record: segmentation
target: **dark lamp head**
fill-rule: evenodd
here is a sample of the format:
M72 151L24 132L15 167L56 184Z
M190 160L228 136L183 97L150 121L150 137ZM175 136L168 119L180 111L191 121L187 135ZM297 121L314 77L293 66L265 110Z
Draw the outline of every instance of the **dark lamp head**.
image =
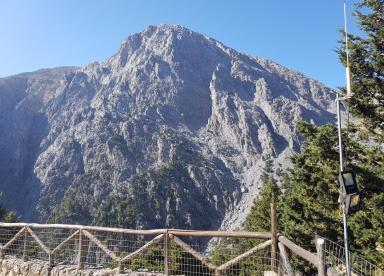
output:
M353 171L342 171L339 175L339 181L341 193L341 201L344 205L345 210L346 214L357 209L359 205L360 201L360 197L355 178L355 175Z
M341 171L339 175L339 182L343 196L349 195L353 194L358 193L358 190L355 178L355 175L353 171Z

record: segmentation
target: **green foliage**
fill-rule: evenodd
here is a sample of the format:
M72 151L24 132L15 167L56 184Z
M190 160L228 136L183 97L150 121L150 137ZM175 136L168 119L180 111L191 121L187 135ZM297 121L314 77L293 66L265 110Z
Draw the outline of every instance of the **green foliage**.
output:
M214 246L215 248L210 256L213 264L219 266L242 254L261 242L263 240L252 240L233 238L223 238ZM270 262L270 251L261 251L249 258L231 267L228 271L224 271L222 275L237 275L241 276L254 275L262 275L264 271L271 269Z
M357 174L357 181L362 194L362 203L360 211L350 215L349 221L351 250L362 254L371 261L382 266L384 262L384 255L375 249L376 243L383 243L384 218L383 213L384 203L384 157L383 148L384 106L384 2L380 0L364 0L357 7L357 15L361 29L368 34L363 38L351 35L350 50L350 65L352 76L352 89L356 96L346 103L349 109L355 117L359 118L359 123L355 125L351 124L348 130L344 130L343 137L347 137L346 142L348 167L353 169ZM342 244L342 219L337 200L339 195L337 182L338 166L337 129L331 125L326 125L318 127L306 122L298 122L298 129L302 134L305 142L301 152L292 158L293 167L283 185L284 192L279 201L280 223L283 227L283 234L308 250L314 250L313 241L315 233ZM345 65L346 59L344 44L338 51L341 60ZM299 267L310 273L307 266L302 263L297 263Z
M264 231L269 232L271 229L271 202L276 202L278 194L278 188L276 183L273 178L269 178L263 185L261 189L259 194L255 200L244 224L244 226L247 231L262 232Z
M338 171L337 132L334 126L328 125L318 128L306 122L299 122L298 127L301 132L305 135L306 141L301 153L292 157L293 167L288 176L287 182L284 183L285 191L281 199L279 208L281 216L281 224L284 228L284 234L289 238L309 249L313 249L312 242L315 233L324 236L329 237L336 241L341 241L339 222L340 213L339 206L337 202L339 193L337 179Z
M6 208L1 205L0 206L0 221L3 222L16 222L18 220L18 216L17 216L16 212L7 210ZM0 192L0 200L3 195L4 194Z
M293 166L284 185L285 191L280 200L279 209L284 235L306 249L314 251L313 239L316 233L339 243L343 245L342 232L342 215L337 201L339 196L337 178L339 167L337 140L337 131L334 126L328 125L317 127L306 122L299 122L298 126L305 139L305 143L302 152L292 157ZM359 140L357 136L351 136L348 145L348 154L351 161L348 167L352 168L357 174L357 181L362 194L363 201L359 212L350 215L349 227L353 230L349 233L352 251L361 253L368 259L378 264L383 262L383 255L375 250L375 243L383 241L382 229L384 229L383 208L384 169L382 165L384 158L384 153L377 151L377 144L370 145L363 141ZM299 266L303 269L304 265L300 262Z
M302 152L292 157L293 166L286 179L284 184L284 191L278 205L278 212L280 215L280 220L279 225L283 228L282 231L285 236L304 248L313 252L315 249L313 241L316 234L327 237L332 240L338 242L342 242L342 232L341 213L337 202L339 193L337 180L338 168L337 129L331 125L325 125L321 127L317 127L307 122L301 121L298 124L299 131L304 135L305 141ZM301 270L309 274L313 273L314 267L310 266L299 258L293 258L293 262L297 269Z
M138 255L134 258L124 264L124 266L129 267L130 270L137 271L140 269L145 269L149 271L164 271L164 254L163 256L164 250L162 245L156 245L151 247L141 254ZM118 261L112 260L104 266L113 269L118 267ZM121 253L118 257L125 257L130 253Z
M105 201L100 207L96 215L95 220L95 224L101 226L106 226L126 228L136 228L138 221L141 221L142 214L138 211L138 206L135 200L129 197L119 196L112 196Z
M128 263L128 267L134 271L136 271L143 268L147 269L150 271L160 271L164 270L164 251L163 246L159 245L157 245L148 249L144 254L139 256Z
M355 13L361 30L366 34L362 37L350 35L350 67L352 78L352 90L356 96L346 102L348 108L355 117L359 118L359 122L351 127L351 138L348 144L350 165L358 174L358 181L363 197L361 209L350 220L350 225L352 244L352 249L361 253L369 259L380 266L384 266L384 254L375 250L376 243L383 243L384 218L383 214L384 202L384 137L383 133L384 129L384 0L362 0L356 7ZM341 62L346 65L346 56L344 44L338 51Z
M210 259L212 260L212 263L218 266L228 261L233 257L234 253L235 252L240 253L238 252L243 252L245 246L248 246L244 243L242 243L242 241L238 239L222 238L214 245L215 251L214 249L210 255Z
M145 214L145 223L153 227L164 228L189 228L193 225L197 226L202 229L208 229L212 228L213 220L217 216L208 198L206 198L195 184L189 173L188 168L189 167L206 169L205 164L200 164L202 158L185 144L181 143L175 147L176 151L170 160L158 168L149 170L140 175L135 176L129 183L131 193L133 198L137 199L140 211ZM186 216L185 211L177 207L179 202L184 199L196 203L190 217ZM188 199L185 195L188 194Z
M171 260L172 275L210 275L213 273L207 267L193 256L187 252L186 252L181 248L177 246L172 246Z
M189 253L172 242L170 249L171 249L170 256L170 270L172 271L172 275L186 275L209 274L213 272L203 264ZM152 272L164 271L164 244L159 244L149 248L145 251L138 255L133 259L129 261L124 265L132 271L138 271L141 269L145 269ZM119 264L115 261L111 261L106 267L112 268L116 268ZM120 258L129 254L128 253L120 254Z
M357 5L356 15L361 30L365 32L366 36L362 37L351 35L349 37L350 68L352 79L352 90L355 95L352 99L348 101L348 105L353 114L361 119L365 130L378 137L383 143L384 117L384 0L364 0ZM340 40L341 46L338 51L341 62L346 65L346 55L344 41Z
M87 213L86 205L85 205L80 202L75 198L69 196L65 196L63 200L58 208L59 209L54 210L48 220L48 222L53 223L77 223L83 221L84 214Z
M349 223L353 237L353 242L354 248L361 252L360 253L369 258L369 260L376 264L380 267L384 267L384 253L376 250L376 245L384 243L384 235L383 231L384 227L384 193L378 193L367 199L364 204L364 208L360 210L350 219Z
M269 156L263 159L265 163L261 177L262 185L258 195L254 201L250 211L243 226L248 231L262 232L264 231L269 232L271 229L271 203L274 202L276 203L279 195L279 189L275 180L273 177L273 165L272 160Z

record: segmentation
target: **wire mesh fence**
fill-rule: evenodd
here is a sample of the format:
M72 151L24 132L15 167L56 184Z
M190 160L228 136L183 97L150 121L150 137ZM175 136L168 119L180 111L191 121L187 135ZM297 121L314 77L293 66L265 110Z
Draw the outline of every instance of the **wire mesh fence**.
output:
M171 269L174 275L218 275L222 276L237 275L264 275L265 272L269 271L283 274L285 270L283 266L278 253L271 253L271 244L270 240L265 241L261 240L253 240L238 238L223 238L210 252L205 246L193 239L186 237L181 238L177 237L173 237L171 245Z
M113 269L119 273L140 272L149 272L156 275L213 275L217 276L242 275L263 275L267 273L284 275L286 270L277 252L271 253L271 233L261 233L259 238L256 233L246 235L233 232L227 238L224 232L213 232L208 233L201 231L191 233L178 230L146 230L110 229L98 227L67 226L63 227L52 225L48 226L32 224L21 224L17 227L10 224L0 224L0 258L12 257L30 261L37 260L48 263L51 267L60 265L71 266L81 269ZM216 235L221 237L220 242L214 246L207 247L209 240Z
M0 242L3 246L3 250L1 250L0 255L2 258L5 254L10 255L16 256L18 257L22 257L23 253L23 247L24 243L23 240L24 236L24 232L20 230L22 229L16 228L7 228L2 230L0 233Z
M345 272L345 248L334 242L324 238L324 244L323 249L326 260L329 266L331 266L337 270L341 275ZM349 253L349 256L351 271L354 275L375 276L384 276L384 270L376 266L368 261L360 255L353 253Z

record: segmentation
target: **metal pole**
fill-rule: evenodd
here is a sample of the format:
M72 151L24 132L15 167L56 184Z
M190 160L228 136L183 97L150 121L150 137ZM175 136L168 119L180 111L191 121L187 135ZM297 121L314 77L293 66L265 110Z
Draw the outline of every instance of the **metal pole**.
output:
M341 121L340 104L341 98L340 98L338 93L336 97L337 109L337 122L338 132L339 150L339 156L340 168L340 172L344 171L343 170L343 149L341 127Z
M344 24L345 38L345 42L346 60L346 81L347 95L348 97L352 96L351 83L350 71L349 62L349 55L348 40L347 21L346 2L346 0L344 0Z
M350 270L349 251L348 246L348 232L347 219L347 215L345 211L345 202L343 202L343 208L342 206L343 212L343 217L344 231L344 235L345 253L346 271L346 276L350 276L351 275Z
M345 256L346 276L350 276L350 264L349 259L348 238L348 234L347 217L345 205L346 203L343 197L340 203L342 204L343 218L344 238ZM341 120L340 103L341 99L337 93L336 101L337 105L337 119L338 132L339 148L339 152L340 172L344 171L343 170L343 146L342 141L341 124Z

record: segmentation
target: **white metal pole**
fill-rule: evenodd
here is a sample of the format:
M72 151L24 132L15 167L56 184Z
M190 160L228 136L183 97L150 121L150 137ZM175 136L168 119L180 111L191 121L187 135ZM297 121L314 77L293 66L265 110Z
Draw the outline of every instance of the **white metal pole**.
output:
M343 215L344 233L344 238L345 252L346 272L346 276L350 276L351 275L350 268L349 252L348 243L348 232L347 217L345 204L345 200L343 203Z
M344 0L344 24L345 38L345 42L346 60L346 83L347 93L347 97L351 97L352 96L351 83L350 71L349 62L349 55L348 38L347 21L346 4L346 0Z
M338 133L339 151L340 173L341 172L343 171L343 149L341 127L341 118L340 103L341 99L338 93L336 97L337 111L337 121Z
M346 201L343 199L341 203L342 204L343 218L344 239L345 255L346 276L350 276L350 264L349 258L348 237L348 231L347 220L346 205L345 207ZM342 139L341 124L341 120L340 101L343 100L339 97L338 93L336 97L337 111L337 120L338 134L339 148L339 152L340 172L344 171L343 170L343 148Z
M344 23L345 39L345 43L347 58L346 56L347 60L347 67L349 64L349 56L348 41L348 37L347 20L346 4L346 0L344 0L343 10L344 14Z
M352 97L351 82L349 63L349 53L348 40L347 21L346 0L344 0L344 23L345 39L346 61L346 84L347 92L346 97ZM346 276L351 276L350 265L349 255L348 240L348 236L347 213L347 203L345 199L342 199L343 220L344 236L345 256ZM340 172L344 171L343 170L343 149L341 127L341 119L340 106L340 102L343 98L340 98L338 93L336 100L337 104L338 128L339 149L340 161Z

